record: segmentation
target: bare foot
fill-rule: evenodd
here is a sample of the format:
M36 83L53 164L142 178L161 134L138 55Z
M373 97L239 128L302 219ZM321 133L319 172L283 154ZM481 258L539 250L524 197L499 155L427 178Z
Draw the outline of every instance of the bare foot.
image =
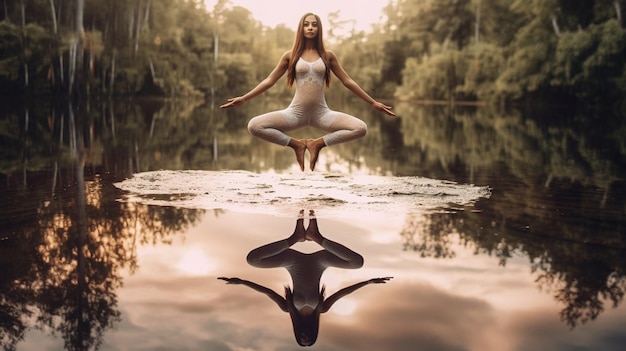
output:
M299 214L298 218L296 222L296 226L293 233L287 239L289 246L293 245L298 242L303 242L307 240L306 234L306 230L304 226L304 210L301 210Z
M293 233L292 234L293 240L294 238L296 242L303 242L307 240L306 231L304 227L304 219L302 218L297 220L296 228L295 228Z
M306 142L306 148L309 152L310 156L310 169L313 171L315 168L318 159L319 153L322 148L326 147L326 145L323 139L324 138L319 138L315 139L307 139Z
M305 152L307 149L306 140L292 139L291 139L288 145L290 147L294 150L296 155L296 159L302 171L304 171L304 162Z
M311 220L310 218L309 224L306 230L305 236L306 240L311 241L313 241L321 245L321 244L324 239L322 235L319 231L316 218L312 218Z

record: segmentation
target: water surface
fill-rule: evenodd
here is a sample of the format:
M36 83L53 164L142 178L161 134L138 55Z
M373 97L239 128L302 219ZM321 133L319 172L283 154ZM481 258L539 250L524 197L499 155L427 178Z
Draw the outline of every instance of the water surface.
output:
M370 133L362 140L324 150L317 172L299 172L290 151L255 140L244 131L248 115L260 105L224 113L207 106L109 103L82 108L34 108L5 113L2 118L0 269L0 339L7 350L169 350L297 350L291 319L271 299L245 286L228 284L217 277L240 277L282 294L291 279L285 268L261 268L250 265L245 258L254 249L291 236L301 213L306 226L314 217L322 235L363 257L360 268L327 268L321 279L328 296L347 286L376 277L394 277L384 284L369 284L341 298L320 319L319 337L312 350L619 350L626 342L624 297L626 260L624 161L621 119L606 119L606 127L552 111L549 119L522 113L460 108L396 106L400 119L391 119L350 104L342 109L366 119ZM292 247L306 254L321 250L318 244L306 241Z

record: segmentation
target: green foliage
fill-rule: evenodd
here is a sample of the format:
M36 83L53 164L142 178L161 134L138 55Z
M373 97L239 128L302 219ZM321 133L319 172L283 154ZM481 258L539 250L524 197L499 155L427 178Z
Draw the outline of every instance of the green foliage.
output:
M85 33L75 33L75 12L67 10L64 3L54 2L58 30L53 30L53 15L48 1L29 2L25 12L26 27L22 28L6 21L0 23L0 82L3 89L11 90L16 87L24 87L24 67L29 70L30 88L37 82L37 94L53 89L59 91L67 90L73 46L77 39L82 39L81 52L76 53L81 71L80 79L89 90L97 94L131 95L150 92L170 96L195 96L210 93L216 82L229 80L230 76L220 74L217 65L219 54L248 53L260 26L245 8L227 8L222 1L211 13L205 7L202 1L161 0L143 1L138 0L104 1L86 0L83 16L89 30ZM16 19L20 12L19 7L9 6L10 17ZM238 78L230 83L222 83L232 86L243 81ZM248 61L247 66L253 66L254 62Z
M337 53L349 74L367 91L378 97L389 97L444 100L518 101L535 99L553 102L574 100L596 104L614 103L625 91L624 77L626 38L624 15L626 9L623 0L390 0L385 12L386 20L367 33L354 31L340 37L330 35L340 27L349 30L351 23L341 20L335 13L325 25L329 48ZM291 47L296 26L295 16L293 26L263 27L248 9L234 6L223 0L208 10L201 0L131 0L109 1L85 0L84 21L87 33L75 32L75 12L69 11L65 2L54 1L57 29L53 30L54 19L48 0L29 1L25 9L25 28L21 27L21 5L10 2L6 6L9 21L0 22L0 91L65 92L69 89L71 50L79 38L85 41L80 54L80 85L94 94L119 95L154 94L167 96L208 95L214 92L226 96L235 95L249 88L267 76L283 52ZM284 86L270 90L267 95L288 95L292 92Z
M236 94L243 93L242 89L249 89L248 85L254 75L252 68L252 63L254 62L254 58L248 54L231 54L229 55L224 55L223 58L224 63L220 64L221 75L223 84L217 85L218 89L222 89L228 92L232 92Z
M464 84L458 87L457 91L464 96L475 96L478 100L487 101L493 100L496 94L496 89L493 83L499 76L505 67L505 63L504 50L496 45L485 43L477 43L462 52L462 60L465 62L467 69L464 75Z
M3 91L7 85L14 85L14 82L18 80L18 73L20 69L21 61L21 45L20 32L18 27L6 21L2 21L0 24L0 47L3 47L0 51L0 91Z
M611 79L620 75L622 67L626 61L624 54L626 51L626 30L620 27L616 20L610 20L601 24L590 27L590 30L594 35L597 45L593 53L587 58L583 64L583 70L588 78L593 77L596 81L600 78Z
M556 63L555 72L556 78L552 81L557 84L570 84L575 85L577 81L584 79L583 64L588 56L592 53L595 45L595 41L591 33L586 31L568 32L560 36L556 49ZM563 78L559 81L559 76Z
M414 58L408 58L403 74L404 78L402 86L398 87L397 94L399 98L407 99L436 100L450 100L454 98L453 91L456 86L456 72L459 53L457 50L444 50L444 51L424 58L421 62Z
M607 96L616 96L623 92L619 80L623 73L624 55L626 48L626 32L619 25L616 20L610 20L597 25L592 25L585 31L563 33L559 38L556 52L553 85L571 89L579 98L590 98L597 94L597 89L602 89Z
M622 17L625 5L621 2L602 0L577 0L573 1L549 0L487 0L434 2L436 1L398 1L387 7L390 34L385 44L386 53L383 67L384 77L397 83L396 97L403 98L454 100L463 99L489 101L515 101L532 99L553 102L574 100L594 104L610 103L626 92L623 82L626 33ZM398 69L402 72L399 79L397 75Z

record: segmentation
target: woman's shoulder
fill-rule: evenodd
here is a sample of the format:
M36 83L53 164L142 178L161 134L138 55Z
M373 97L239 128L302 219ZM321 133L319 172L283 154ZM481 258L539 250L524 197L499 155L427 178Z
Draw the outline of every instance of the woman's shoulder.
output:
M335 53L331 50L326 50L325 53L326 53L326 57L330 60L332 60L336 59L336 57Z
M286 51L281 55L281 59L285 59L289 60L291 57L292 50L288 50Z

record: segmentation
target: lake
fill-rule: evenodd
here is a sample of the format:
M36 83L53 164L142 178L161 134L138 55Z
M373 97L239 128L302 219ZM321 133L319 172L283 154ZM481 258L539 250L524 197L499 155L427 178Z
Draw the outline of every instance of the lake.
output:
M331 103L331 108L354 114L368 123L368 133L363 139L322 149L317 170L301 172L291 150L252 138L245 129L250 116L286 105L269 97L225 112L204 101L106 100L75 105L40 103L5 108L0 115L0 340L6 350L292 350L300 348L297 339L320 350L621 350L626 343L626 307L623 301L626 285L626 123L610 109L584 112L568 108L497 109L489 106L425 106L399 102L394 108L399 118L380 115L359 101L343 100ZM317 317L303 317L294 323L288 310L293 306L324 307ZM302 129L295 137L318 137L319 131Z

